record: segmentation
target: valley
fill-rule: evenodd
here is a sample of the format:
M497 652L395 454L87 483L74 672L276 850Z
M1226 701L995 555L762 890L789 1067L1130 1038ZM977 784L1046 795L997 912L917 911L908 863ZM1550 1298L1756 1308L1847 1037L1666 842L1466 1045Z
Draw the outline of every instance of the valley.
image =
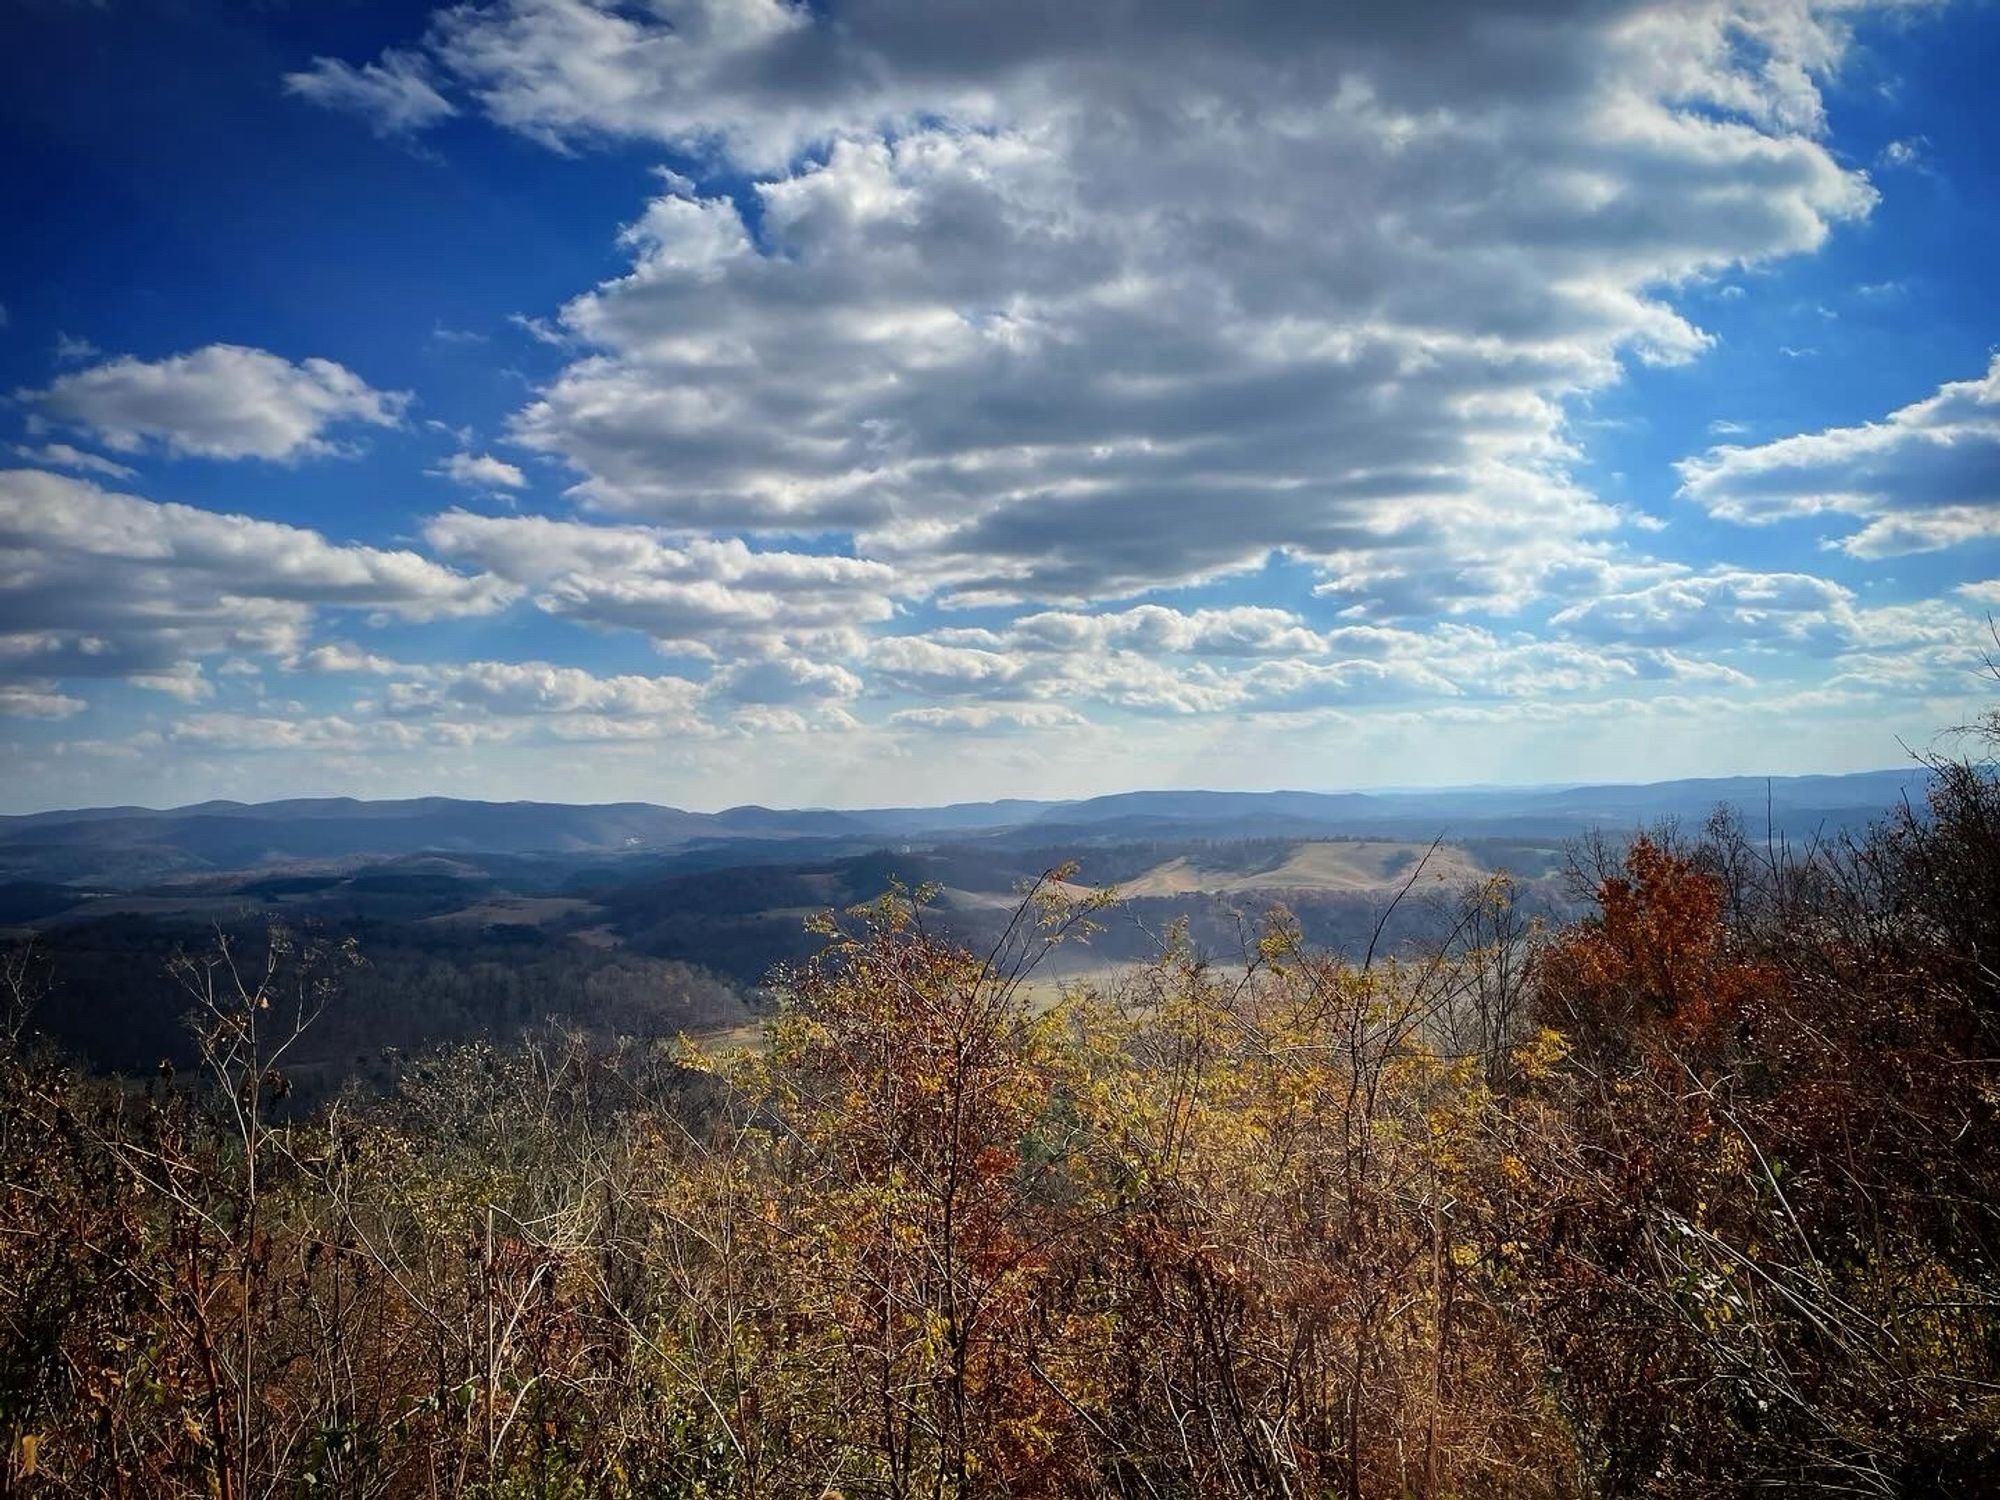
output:
M304 1099L353 1081L387 1087L403 1053L562 1023L601 1037L751 1032L772 1005L772 980L819 949L809 919L863 905L897 887L927 891L926 922L975 951L997 942L1026 888L1048 870L1073 862L1072 892L1116 891L1089 941L1060 947L1033 980L1044 991L1153 958L1177 922L1201 952L1237 962L1280 908L1315 947L1344 952L1427 941L1448 925L1466 890L1505 874L1524 913L1556 917L1566 910L1565 849L1592 829L1697 822L1727 798L1764 804L1775 837L1803 839L1864 825L1910 777L1890 772L1851 777L1614 787L1381 794L1157 792L1079 802L1017 802L867 811L741 809L706 815L653 806L309 800L257 805L210 803L177 810L101 809L0 820L0 928L45 953L54 982L41 1014L49 1033L105 1069L134 1073L191 1060L185 997L165 972L172 953L203 951L220 931L254 937L273 924L355 944L363 958L294 1070Z

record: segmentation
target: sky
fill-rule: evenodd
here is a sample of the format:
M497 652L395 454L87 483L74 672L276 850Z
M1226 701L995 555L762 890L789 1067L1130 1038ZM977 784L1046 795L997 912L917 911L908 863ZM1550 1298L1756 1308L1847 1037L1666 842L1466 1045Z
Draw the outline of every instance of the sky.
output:
M332 794L858 806L1183 787L1338 789L1845 771L1898 764L1996 701L1985 667L2000 593L2000 294L1987 268L2000 234L2000 2L1292 0L475 0L442 6L349 0L14 0L0 21L0 809Z

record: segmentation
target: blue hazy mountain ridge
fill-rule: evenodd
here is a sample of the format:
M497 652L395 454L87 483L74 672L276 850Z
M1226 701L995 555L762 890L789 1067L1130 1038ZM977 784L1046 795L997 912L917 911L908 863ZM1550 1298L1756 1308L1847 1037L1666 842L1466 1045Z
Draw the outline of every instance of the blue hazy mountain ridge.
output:
M174 809L74 809L0 818L0 877L62 879L87 869L97 879L125 858L149 871L246 869L288 863L451 853L584 856L797 842L833 849L884 843L984 839L1060 847L1067 838L1094 845L1110 837L1150 838L1182 833L1204 838L1371 834L1419 838L1504 834L1562 837L1596 826L1621 832L1660 818L1701 818L1720 802L1735 805L1751 826L1796 835L1864 823L1905 797L1921 797L1925 772L1913 767L1845 775L1700 779L1641 784L1375 792L1148 790L1070 801L1011 800L930 808L786 809L746 806L705 813L645 803L578 804L476 801L437 797L392 801L297 799L257 804L214 801Z
M1236 817L1287 814L1310 819L1422 815L1479 817L1550 812L1579 816L1680 815L1726 803L1748 810L1761 810L1767 795L1790 811L1816 807L1879 810L1925 782L1927 771L1911 768L1833 775L1703 778L1644 783L1512 788L1448 788L1420 791L1331 793L1293 792L1141 791L1054 805L1044 818L1071 824L1142 816L1225 822Z

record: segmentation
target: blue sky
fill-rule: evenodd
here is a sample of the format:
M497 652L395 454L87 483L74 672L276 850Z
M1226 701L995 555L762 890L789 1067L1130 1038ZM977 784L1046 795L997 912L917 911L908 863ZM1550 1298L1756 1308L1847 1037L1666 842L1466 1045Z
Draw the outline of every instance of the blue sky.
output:
M1181 785L1346 787L1839 770L1885 765L1992 703L1981 665L2000 591L2000 300L1984 264L1996 239L2000 6L1409 0L1382 5L732 0L501 0L463 5L24 0L0 18L0 308L0 734L6 808L334 793L854 805Z

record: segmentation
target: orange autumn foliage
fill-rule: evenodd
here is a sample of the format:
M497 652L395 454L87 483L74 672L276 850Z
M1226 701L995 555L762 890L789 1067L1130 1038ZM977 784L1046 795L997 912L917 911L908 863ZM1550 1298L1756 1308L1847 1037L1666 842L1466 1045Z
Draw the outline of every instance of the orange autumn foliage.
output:
M1624 856L1624 874L1605 877L1598 891L1599 915L1572 925L1549 943L1539 959L1538 976L1544 1009L1580 1046L1594 1052L1658 1040L1704 1055L1719 1049L1776 988L1776 972L1733 952L1724 914L1721 880L1641 835Z

